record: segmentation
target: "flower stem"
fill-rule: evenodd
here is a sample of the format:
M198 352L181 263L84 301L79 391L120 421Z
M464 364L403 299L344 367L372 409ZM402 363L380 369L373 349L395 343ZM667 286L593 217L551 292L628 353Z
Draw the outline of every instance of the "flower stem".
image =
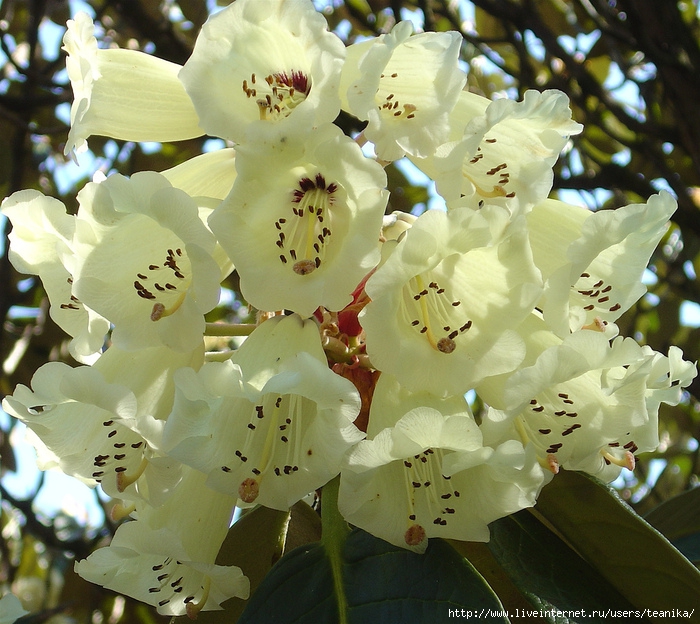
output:
M236 324L220 323L206 323L205 335L210 336L247 336L251 334L257 326L254 324Z
M338 624L347 624L347 602L343 582L342 567L343 563L342 550L350 530L346 522L338 510L338 494L340 477L337 476L323 487L321 500L322 532L321 542L325 549L330 562L339 615Z
M235 351L233 350L228 350L224 351L210 351L205 353L205 362L223 362L231 358L231 357Z

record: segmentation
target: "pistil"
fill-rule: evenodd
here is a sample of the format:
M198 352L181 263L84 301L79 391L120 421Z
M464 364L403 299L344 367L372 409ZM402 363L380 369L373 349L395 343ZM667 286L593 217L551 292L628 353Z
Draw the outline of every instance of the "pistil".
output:
M202 586L203 592L198 602L191 601L186 604L186 614L191 619L196 619L199 613L204 607L208 599L211 586L211 578L206 575L203 587Z
M167 249L164 263L151 263L136 274L133 286L139 297L153 302L150 317L151 321L156 322L162 318L170 315L177 311L184 301L190 282L187 276L190 270L189 262L180 247L175 249Z
M122 472L118 472L116 480L117 484L117 488L119 492L124 492L127 487L137 481L143 474L148 466L149 463L146 457L143 457L139 466L133 473Z
M418 328L419 333L423 334L433 348L441 353L448 354L454 352L457 347L456 338L471 328L472 320L461 319L456 323L451 317L456 313L452 310L462 305L460 300L451 301L449 309L445 304L447 295L445 289L441 287L436 279L430 279L424 274L414 276L405 287L404 306L404 311L412 327ZM445 335L438 337L436 327L441 327ZM411 308L417 304L418 308L417 316ZM417 303L405 305L412 301ZM426 288L426 281L429 282Z

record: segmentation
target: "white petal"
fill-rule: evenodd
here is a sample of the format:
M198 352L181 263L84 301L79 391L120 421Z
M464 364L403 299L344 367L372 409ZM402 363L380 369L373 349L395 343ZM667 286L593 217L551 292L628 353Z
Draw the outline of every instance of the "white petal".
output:
M379 378L373 391L369 421L367 432L368 438L374 438L382 430L394 427L399 420L407 413L413 409L421 407L431 408L446 416L457 415L472 415L469 406L463 395L452 395L444 398L425 392L412 392L400 385L397 379L389 373L383 371Z
M303 319L297 315L277 316L267 320L257 327L253 333L256 339L249 343L250 338L238 349L233 360L245 373L245 381L258 391L268 382L277 363L303 352L310 354L320 362L324 362L325 356L319 337L318 324L312 319Z
M19 272L38 275L49 297L51 318L67 333L73 337L69 347L71 353L78 361L91 362L102 348L105 336L109 329L109 322L94 311L86 307L75 295L72 288L73 280L70 267L73 253L72 242L75 229L75 217L66 213L65 206L56 199L45 196L37 191L18 191L3 201L2 211L11 221L13 228L9 236L10 243L9 257L13 265Z
M572 292L571 308L580 308L587 313L585 324L589 324L596 316L610 322L615 320L644 294L645 289L641 282L642 275L657 244L668 228L668 220L676 209L676 202L668 192L650 197L646 204L629 205L614 211L603 211L595 213L583 225L581 238L571 245L568 254L575 268L586 267L576 273L581 276L576 282L572 290L581 295L583 301L575 299ZM591 276L587 278L582 273L587 273Z

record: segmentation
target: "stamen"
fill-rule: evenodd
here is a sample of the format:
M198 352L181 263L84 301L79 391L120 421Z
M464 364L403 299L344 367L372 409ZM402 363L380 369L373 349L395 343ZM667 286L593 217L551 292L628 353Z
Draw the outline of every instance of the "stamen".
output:
M250 85L256 85L256 89L250 86L247 80L242 81L242 88L247 98L254 98L259 109L260 120L270 120L274 121L282 117L287 117L293 110L297 106L306 99L311 89L311 82L309 76L298 70L291 70L291 72L280 72L267 75L264 80L265 84L256 83L256 76L252 74L250 80ZM258 86L261 92L258 99ZM270 93L264 93L268 88Z
M591 311L597 308L604 312L606 307L608 312L615 312L621 309L621 303L616 303L610 304L610 296L614 290L612 285L608 284L603 279L599 279L593 284L589 283L595 278L588 273L581 273L581 280L585 280L583 285L578 283L576 293L585 299L591 302L582 307L585 311ZM607 323L596 318L593 324L585 326L585 329L595 329L594 325L601 326L601 324L605 325Z
M634 470L636 463L635 457L631 451L625 451L623 457L618 458L603 449L600 452L604 459L605 459L610 463L629 469L630 471Z

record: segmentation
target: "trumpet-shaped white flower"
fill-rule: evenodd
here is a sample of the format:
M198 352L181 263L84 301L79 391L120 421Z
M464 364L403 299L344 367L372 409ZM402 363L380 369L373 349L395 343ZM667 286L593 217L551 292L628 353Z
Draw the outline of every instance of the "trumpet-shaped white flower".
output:
M220 610L222 602L234 596L246 599L249 593L249 582L238 567L215 565L215 559L227 532L234 505L236 500L211 490L204 483L206 476L188 468L173 496L159 508L144 507L137 510L138 519L124 524L118 528L110 546L96 550L86 559L75 563L76 572L87 580L157 607L159 614L175 616L187 615L194 620L200 611Z
M394 375L411 391L425 390L440 396L465 392L481 379L513 370L519 365L525 354L523 342L513 329L530 313L541 292L540 277L530 255L524 221L520 220L508 225L508 212L496 206L489 206L478 212L464 209L449 212L429 211L421 216L405 234L387 260L368 280L365 290L372 300L360 314L360 321L366 333L366 347L373 366Z
M207 133L241 143L258 138L273 128L275 136L286 136L292 133L306 133L310 128L333 121L339 112L338 84L345 48L338 37L328 32L326 20L315 9L309 0L272 0L265 2L254 0L239 0L220 12L210 17L199 34L192 54L179 75L199 114L202 126Z
M51 362L38 369L32 380L32 390L20 384L3 402L4 409L21 420L36 434L48 451L42 452L41 469L56 467L90 485L101 483L104 490L112 496L133 499L146 499L156 503L163 500L180 477L178 463L160 454L161 439L164 423L172 405L174 390L172 378L174 370L182 366L200 366L203 360L202 348L188 354L172 351L164 347L124 353L116 347L110 347L93 366L72 368L63 363Z
M586 209L554 200L547 200L535 206L527 217L534 260L545 280L544 296L540 306L550 327L562 337L583 327L596 324L604 326L613 323L647 291L640 279L656 246L668 228L668 220L676 209L676 203L670 194L664 192L653 196L644 204L632 204L613 211L600 211L593 213ZM608 333L615 331L610 326Z
M363 156L360 148L334 125L327 125L308 135L304 144L292 144L281 153L248 145L240 146L237 152L238 175L231 194L209 219L210 227L231 258L240 275L242 293L245 299L257 308L265 310L289 309L308 317L320 306L336 311L348 304L355 286L379 261L379 235L388 194L384 189L386 176L381 166Z
M3 201L2 212L12 223L13 228L10 234L9 259L19 272L39 276L50 301L49 314L56 324L73 338L69 345L69 350L75 359L82 362L92 362L102 347L109 328L109 322L98 314L85 306L75 295L72 288L73 278L65 262L73 254L72 244L75 228L75 217L66 213L65 206L59 201L33 190L18 191Z
M572 470L582 470L609 480L614 479L622 467L634 468L634 453L654 450L658 445L658 408L660 401L675 405L680 401L683 387L688 385L696 373L694 364L683 361L679 350L674 349L667 358L647 347L641 347L633 339L618 337L611 343L602 332L586 330L577 331L562 340L548 330L541 319L533 315L520 330L528 345L528 364L512 375L499 389L487 382L476 389L486 401L505 410L490 413L482 426L499 430L514 426L522 440L532 444L542 464L554 472L560 467Z
M254 503L285 510L310 492L322 486L339 472L341 458L350 447L365 436L352 423L360 410L360 398L352 383L329 370L320 342L317 324L311 320L303 321L297 316L271 318L259 326L230 360L222 363L208 363L197 373L185 368L176 375L177 390L173 412L168 419L165 442L172 456L208 475L208 486L239 498L242 505Z
M457 67L462 39L458 32L424 33L411 36L413 29L411 22L405 21L396 25L389 34L349 46L341 78L340 90L344 108L360 119L370 121L363 134L374 143L378 158L387 161L397 160L407 154L419 157L429 157L440 144L446 142L449 136L448 116L455 104L466 81L466 75Z
M481 434L463 397L453 397L441 400L423 393L414 395L399 387L395 380L383 374L375 390L370 416L370 427L393 420L395 424L380 431L370 440L361 441L349 453L341 477L339 508L346 520L398 546L421 552L425 550L429 536L474 541L489 540L488 522L532 505L545 479L533 452L525 450L519 441L507 440L490 447L484 446Z
M568 97L563 93L552 89L541 93L529 89L520 103L506 98L492 101L464 90L450 117L451 141L440 147L433 158L412 161L436 181L438 191L446 200L449 207L466 206L476 208L479 201L496 202L508 207L514 213L527 211L533 203L544 200L551 189L553 178L552 168L570 135L579 133L583 127L572 120Z
M98 49L92 21L87 14L80 12L73 20L68 20L63 49L68 53L66 64L74 95L71 111L71 127L65 149L66 154L84 152L87 148L87 138L92 134L133 141L169 141L189 139L204 134L192 102L178 79L180 66L138 51L119 49Z
M78 195L80 206L73 245L76 252L73 289L78 298L114 324L112 339L116 345L129 350L162 345L189 352L201 342L205 324L203 315L218 303L220 281L230 266L221 267L214 259L215 239L200 219L197 203L185 193L172 187L162 175L150 172L134 174L130 179L115 174L100 183L89 183Z

